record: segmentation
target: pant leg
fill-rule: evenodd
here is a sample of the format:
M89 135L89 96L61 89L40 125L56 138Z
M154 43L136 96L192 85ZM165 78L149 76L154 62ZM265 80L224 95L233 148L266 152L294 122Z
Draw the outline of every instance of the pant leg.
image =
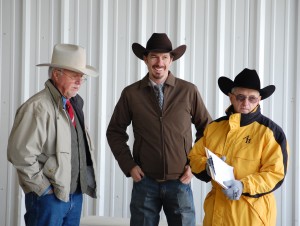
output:
M169 181L165 182L160 186L162 186L163 202L163 208L168 221L168 225L177 226L195 226L195 210L194 205L193 196L190 184L183 184L178 180Z
M39 196L33 192L31 192L25 195L25 200L26 212L24 216L25 220L26 226L41 226L39 225L48 226L58 226L62 225L64 214L66 208L64 203L58 199L56 197L54 194L48 194L41 196Z
M74 209L74 202L64 202L60 200L53 194L48 194L41 196L36 195L33 191L25 195L25 200L26 212L24 217L25 219L26 226L55 226L70 225L74 226L79 225L81 211L82 201L82 194L78 195L81 196L81 201L80 198L76 199L80 204L75 205L76 207ZM70 215L75 215L70 218L76 219L69 224L68 223L69 221L68 216ZM78 209L80 205L80 212ZM72 210L77 209L76 212Z
M63 226L79 226L80 224L80 220L82 208L82 204L83 196L81 192L75 192L74 194L70 194L69 197L69 209L66 214L66 215L63 220Z
M133 226L157 226L159 223L160 215L159 215L162 207L162 203L160 197L160 188L158 183L150 178L144 177L140 182L134 182L133 187L131 200L130 207L131 214L130 225Z

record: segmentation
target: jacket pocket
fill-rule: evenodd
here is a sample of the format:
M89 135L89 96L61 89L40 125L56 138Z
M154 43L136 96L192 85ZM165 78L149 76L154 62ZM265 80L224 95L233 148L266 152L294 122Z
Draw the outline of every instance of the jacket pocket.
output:
M254 151L252 151L256 149L254 147L252 150L248 148L241 148L236 152L235 157L234 165L233 166L237 169L243 169L241 170L237 170L236 173L237 178L242 178L248 175L259 171L260 163L260 158L261 154L258 150L257 152ZM247 166L247 167L244 166L248 165Z
M57 162L56 157L52 156L49 156L47 160L44 165L43 170L44 175L50 179L53 179L55 174L57 170L58 165Z
M142 138L139 136L137 136L134 142L133 147L133 157L135 162L140 166L141 166L141 162L140 155L142 153L140 153L142 145L143 141L142 143Z
M244 196L242 196L242 199L246 201L248 203L249 209L249 215L252 222L251 226L252 225L274 225L270 222L275 222L276 216L276 205L274 197L272 194L268 194L259 198L252 198Z

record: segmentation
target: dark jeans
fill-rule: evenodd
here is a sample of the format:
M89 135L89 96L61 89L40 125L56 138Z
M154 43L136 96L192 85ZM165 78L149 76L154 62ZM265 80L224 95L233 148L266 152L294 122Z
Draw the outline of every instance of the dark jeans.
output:
M130 207L131 214L130 225L133 226L156 226L159 224L160 212L163 207L169 226L195 226L195 213L192 190L190 184L184 184L177 180L173 180L162 182L158 182L145 176L140 182L134 182Z
M39 196L32 192L31 192L27 194L26 193L25 198L26 214L24 215L26 226L79 226L82 207L82 193L78 192L69 195L69 202L64 202L60 200L53 194L47 194L39 197Z

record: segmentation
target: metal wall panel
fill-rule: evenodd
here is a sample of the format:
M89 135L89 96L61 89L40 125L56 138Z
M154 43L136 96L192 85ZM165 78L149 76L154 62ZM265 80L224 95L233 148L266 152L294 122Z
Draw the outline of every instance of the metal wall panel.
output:
M297 0L164 0L42 0L0 0L0 66L1 76L0 80L1 112L0 151L3 157L0 161L0 203L2 211L0 213L0 225L23 225L24 205L24 195L19 187L15 170L6 160L6 150L8 137L18 106L43 87L48 76L46 68L37 68L36 64L50 61L53 46L57 43L73 43L81 45L87 49L88 63L98 68L101 74L99 78L90 78L82 87L80 93L85 100L84 109L88 126L94 139L97 152L99 188L97 200L84 197L83 215L98 215L122 217L130 217L129 205L133 180L124 176L111 153L106 140L106 127L123 88L143 77L146 72L145 64L132 53L131 46L134 41L145 45L152 32L164 32L168 34L175 48L184 43L188 47L184 56L172 65L172 72L179 77L195 83L199 89L210 113L215 118L223 115L229 104L228 98L219 91L217 84L218 77L225 76L232 78L245 67L256 68L264 85L275 84L277 89L274 95L262 103L263 113L279 124L286 133L291 149L288 173L285 183L275 193L277 201L278 217L277 225L300 225L299 194L300 185L299 178L300 157L299 153L300 103L299 99L300 81L299 77L300 53L300 21L299 17L300 5ZM203 215L202 203L211 186L193 178L192 184L196 209L197 222L201 222ZM128 143L132 146L132 129L128 128L131 137Z

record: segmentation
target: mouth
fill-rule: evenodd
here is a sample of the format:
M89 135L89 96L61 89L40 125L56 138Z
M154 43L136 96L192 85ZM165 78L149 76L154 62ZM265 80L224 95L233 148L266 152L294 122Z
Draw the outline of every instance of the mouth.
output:
M155 72L160 73L164 71L164 68L162 67L155 67L153 68Z
M242 108L241 111L244 112L248 112L249 110L250 109Z

